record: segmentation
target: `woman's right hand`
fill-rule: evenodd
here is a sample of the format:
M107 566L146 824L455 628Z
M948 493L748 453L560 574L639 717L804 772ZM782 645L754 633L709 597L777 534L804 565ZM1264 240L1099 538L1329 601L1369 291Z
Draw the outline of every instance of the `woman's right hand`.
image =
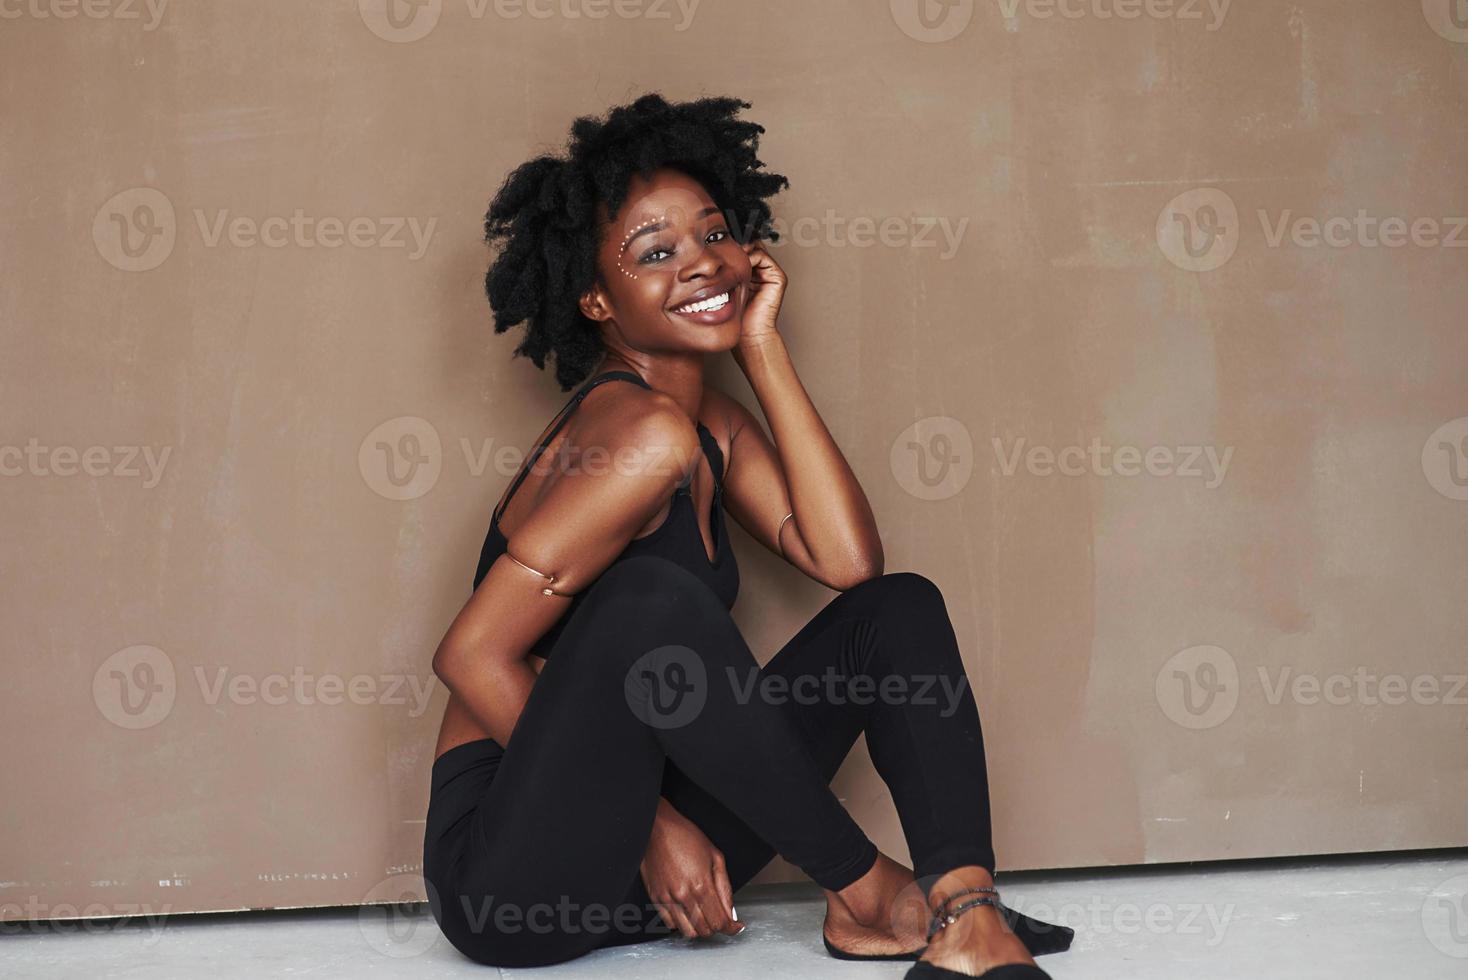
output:
M666 800L660 800L658 813L641 868L643 882L665 923L689 938L710 936L716 932L733 935L743 931L744 925L735 919L731 886L722 854L693 822L677 812Z

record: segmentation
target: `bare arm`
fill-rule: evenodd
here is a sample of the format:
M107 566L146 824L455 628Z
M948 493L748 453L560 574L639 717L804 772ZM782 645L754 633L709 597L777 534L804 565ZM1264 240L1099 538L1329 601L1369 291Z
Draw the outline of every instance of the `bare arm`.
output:
M725 484L725 502L730 514L758 541L819 582L839 591L882 574L885 558L876 522L866 495L798 378L782 337L773 332L757 341L734 348L733 356L747 376L773 431L773 442L747 408L722 392L711 395L730 421L730 459ZM794 515L780 528L781 520L793 511Z
M557 593L579 594L622 552L634 535L668 504L675 486L690 472L700 448L697 430L668 395L632 393L631 409L603 414L578 443L585 471L560 475L507 542L507 553L496 560L450 627L434 655L433 669L452 695L485 734L507 747L537 677L527 651L567 610L572 598L541 593L548 584ZM733 920L732 893L722 855L693 823L661 797L640 871L665 923L691 937L717 931L735 933L744 927ZM584 451L591 446L607 449L594 473ZM551 583L512 560L509 555L557 578Z
M697 433L675 402L660 393L633 392L588 423L578 446L583 465L560 475L508 541L508 555L500 555L448 629L433 656L433 671L489 736L506 747L537 676L528 659L530 647L566 612L573 596L588 587L665 504L694 461L698 447ZM533 569L556 576L552 583L509 558L510 554ZM605 448L599 459L586 454L587 447ZM562 596L541 593L547 585Z

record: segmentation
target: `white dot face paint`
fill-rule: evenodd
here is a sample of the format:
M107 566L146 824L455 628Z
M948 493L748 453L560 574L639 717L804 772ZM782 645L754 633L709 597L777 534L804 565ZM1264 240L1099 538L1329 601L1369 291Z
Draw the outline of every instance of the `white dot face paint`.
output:
M675 204L650 217L641 217L630 224L618 245L617 258L619 269L632 280L652 275L673 277L682 263L678 259L680 252L695 256L697 249L684 248L680 235L694 236L697 230L691 227L685 230L688 212L681 206ZM673 253L673 257L643 262L643 257L655 255L659 252Z
M618 264L621 271L632 279L636 279L640 277L628 268L626 264L629 258L629 245L638 232L645 228L657 223L659 219L655 218L647 220L631 229L623 239L618 248Z

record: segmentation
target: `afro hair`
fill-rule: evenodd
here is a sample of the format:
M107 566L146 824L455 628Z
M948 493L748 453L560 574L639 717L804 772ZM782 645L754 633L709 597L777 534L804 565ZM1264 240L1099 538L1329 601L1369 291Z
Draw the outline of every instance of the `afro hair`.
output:
M584 115L573 122L565 156L542 155L522 164L509 175L491 201L485 220L485 242L502 247L486 274L485 286L497 334L526 321L526 333L513 356L526 356L543 371L547 356L554 354L556 379L564 392L584 380L602 359L605 350L595 323L580 313L579 298L599 280L596 259L603 230L599 207L605 206L605 217L614 219L624 204L634 172L646 179L663 166L677 169L701 183L729 222L732 236L742 244L761 239L777 241L767 200L789 183L785 176L766 171L756 154L763 127L734 117L751 103L719 96L672 104L653 91L608 112L603 120Z

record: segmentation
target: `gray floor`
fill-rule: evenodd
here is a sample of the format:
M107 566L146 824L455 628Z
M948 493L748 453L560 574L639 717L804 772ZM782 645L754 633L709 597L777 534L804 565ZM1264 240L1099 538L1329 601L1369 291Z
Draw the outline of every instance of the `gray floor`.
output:
M1435 852L1073 873L1001 874L999 881L1006 903L1048 921L1062 921L1078 930L1072 950L1039 959L1056 980L1277 978L1335 980L1341 976L1426 979L1468 978L1468 851ZM319 910L173 917L157 927L131 923L6 926L0 938L0 975L11 977L257 978L270 976L347 977L604 978L902 978L907 963L857 964L828 959L818 939L824 904L812 885L747 887L735 903L749 927L740 937L691 942L680 938L598 952L564 965L533 970L499 970L478 966L459 956L420 907Z

